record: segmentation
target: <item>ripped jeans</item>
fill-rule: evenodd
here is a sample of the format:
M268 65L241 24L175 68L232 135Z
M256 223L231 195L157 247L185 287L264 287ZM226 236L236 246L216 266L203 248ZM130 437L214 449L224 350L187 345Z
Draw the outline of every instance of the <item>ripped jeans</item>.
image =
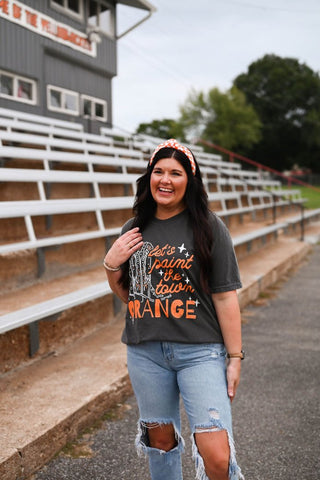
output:
M227 430L230 451L229 464L229 480L240 480L244 478L236 461L232 435L231 404L227 393L226 372L226 352L223 344L187 344L167 342L148 342L137 345L127 345L128 370L140 412L139 429L136 441L138 452L147 454L149 458L149 466L152 480L182 480L181 454L184 448L184 442L181 436L179 403L181 394L189 421L192 434L193 454L196 464L196 478L200 480L207 480L203 460L198 451L194 438L194 433L222 430ZM175 431L177 445L169 451L159 450L149 446L147 424L155 425L172 424Z

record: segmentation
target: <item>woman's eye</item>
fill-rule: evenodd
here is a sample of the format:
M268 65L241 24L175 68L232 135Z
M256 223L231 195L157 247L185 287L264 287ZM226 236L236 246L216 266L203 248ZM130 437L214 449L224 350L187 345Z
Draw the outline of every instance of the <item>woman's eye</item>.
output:
M164 175L164 172L162 170L158 170L154 169L153 172L153 174L160 175ZM173 171L175 172L169 172L168 175L175 176L181 176L181 173L177 171Z

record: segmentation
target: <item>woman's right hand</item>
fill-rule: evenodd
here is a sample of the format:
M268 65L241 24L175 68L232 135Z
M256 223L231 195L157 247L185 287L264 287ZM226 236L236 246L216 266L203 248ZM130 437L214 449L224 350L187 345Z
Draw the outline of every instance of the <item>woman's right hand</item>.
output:
M111 267L117 267L121 265L127 261L133 253L135 253L138 249L142 247L143 243L142 236L139 230L139 227L135 227L122 235L117 239L107 253L104 259L107 264Z

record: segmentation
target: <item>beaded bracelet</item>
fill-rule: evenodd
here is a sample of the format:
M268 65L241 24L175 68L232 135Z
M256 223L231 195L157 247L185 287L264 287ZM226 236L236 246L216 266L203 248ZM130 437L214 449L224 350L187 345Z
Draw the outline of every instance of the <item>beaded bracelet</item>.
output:
M105 260L104 259L103 265L106 270L113 272L119 271L121 268L121 266L115 267L111 267L110 264L109 266Z

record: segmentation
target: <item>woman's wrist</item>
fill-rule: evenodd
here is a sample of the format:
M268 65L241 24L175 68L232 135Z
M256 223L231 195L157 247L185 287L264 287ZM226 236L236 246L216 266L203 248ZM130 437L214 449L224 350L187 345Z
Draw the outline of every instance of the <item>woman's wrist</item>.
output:
M231 360L235 359L242 360L245 358L245 354L244 350L240 349L242 350L240 350L236 352L229 352L227 353L227 357L230 361Z
M119 266L114 266L110 264L105 260L107 259L104 259L103 264L104 268L108 271L112 272L116 272L120 270L121 268L120 264Z
M234 366L232 365L237 365L237 363L240 367L241 363L241 359L239 358L229 358L228 361L227 365L230 366L228 365Z

